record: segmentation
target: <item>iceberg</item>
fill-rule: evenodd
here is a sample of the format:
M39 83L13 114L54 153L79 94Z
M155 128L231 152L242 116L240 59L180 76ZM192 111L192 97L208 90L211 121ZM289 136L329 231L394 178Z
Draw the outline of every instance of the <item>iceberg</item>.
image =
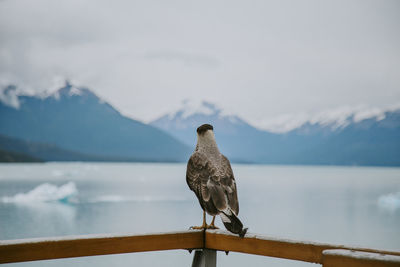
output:
M380 207L390 211L396 211L394 210L400 209L400 192L395 192L397 193L393 193L385 195L380 196L378 200L378 203Z
M65 184L60 186L48 183L41 184L30 191L26 193L19 193L13 196L9 197L3 197L1 202L8 203L20 203L43 202L54 202L71 203L76 201L76 197L78 193L77 187L74 182L69 182Z

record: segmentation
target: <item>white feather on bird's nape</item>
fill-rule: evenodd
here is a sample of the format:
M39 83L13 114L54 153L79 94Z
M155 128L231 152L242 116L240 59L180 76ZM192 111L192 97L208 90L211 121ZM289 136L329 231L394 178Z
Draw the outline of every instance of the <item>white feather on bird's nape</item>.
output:
M197 140L196 151L202 152L206 154L213 159L215 164L219 164L220 162L221 154L218 148L213 130L210 129L205 132L197 135L198 136Z

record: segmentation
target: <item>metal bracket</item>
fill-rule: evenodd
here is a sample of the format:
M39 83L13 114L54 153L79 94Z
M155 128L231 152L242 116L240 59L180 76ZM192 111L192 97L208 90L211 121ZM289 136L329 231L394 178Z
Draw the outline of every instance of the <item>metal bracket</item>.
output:
M192 267L216 267L216 257L217 253L216 250L204 249L200 250L196 250L193 258Z

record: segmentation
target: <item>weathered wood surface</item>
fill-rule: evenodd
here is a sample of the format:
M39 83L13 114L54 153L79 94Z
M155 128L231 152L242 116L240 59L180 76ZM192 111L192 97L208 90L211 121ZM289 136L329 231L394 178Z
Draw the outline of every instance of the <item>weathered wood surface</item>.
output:
M377 250L366 248L357 248L338 245L327 244L305 241L299 241L274 238L250 234L246 234L245 238L241 238L236 235L231 234L225 231L215 230L208 230L206 233L206 248L224 251L231 251L259 255L281 258L323 264L323 251L331 249L345 249L354 250L400 256L400 252L392 251Z
M346 247L346 246L282 239L249 234L242 238L222 230L208 230L204 233L200 230L188 230L190 231L135 235L99 235L73 236L57 238L43 238L0 241L0 263L7 263L50 259L89 256L164 250L179 249L199 249L204 248L214 250L238 252L266 256L323 264L324 260L330 262L337 260L338 256L323 253L324 251L336 249L360 251L387 255L400 256L400 251L388 251L365 248ZM340 265L330 265L335 267Z
M400 256L389 255L376 253L355 251L351 250L345 250L340 249L336 250L325 250L323 253L323 267L400 267Z
M2 241L0 241L0 263L6 263L51 259L75 257L100 255L152 251L178 249L189 249L202 248L204 243L204 235L203 231L196 231L192 231L137 235L100 235L74 236L58 238L42 238Z

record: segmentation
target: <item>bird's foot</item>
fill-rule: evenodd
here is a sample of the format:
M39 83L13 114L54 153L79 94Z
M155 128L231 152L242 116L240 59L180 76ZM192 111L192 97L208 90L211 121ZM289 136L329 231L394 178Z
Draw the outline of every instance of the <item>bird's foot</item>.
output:
M207 229L218 229L220 228L214 225L215 224L211 224L209 225L208 225Z
M197 226L192 226L188 229L199 230L209 229L209 225L205 224L207 225Z

